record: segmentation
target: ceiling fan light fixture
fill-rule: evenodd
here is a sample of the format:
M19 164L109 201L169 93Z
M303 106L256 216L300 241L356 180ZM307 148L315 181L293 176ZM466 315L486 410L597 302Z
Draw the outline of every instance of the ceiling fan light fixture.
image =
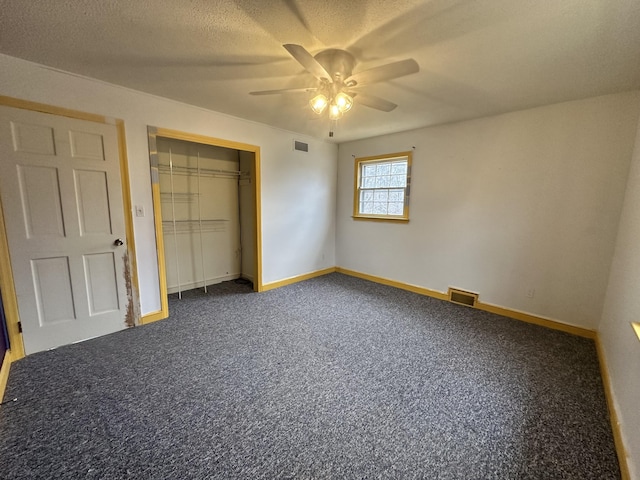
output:
M334 102L342 114L350 110L353 105L353 98L344 92L341 92L336 95Z
M310 100L310 106L316 114L322 114L322 113L328 105L329 101L327 97L323 94L319 94Z
M356 94L360 104L384 112L389 112L395 109L397 105L384 99L358 91L352 91L355 86L361 87L406 76L420 71L420 67L414 59L407 59L389 63L352 74L357 61L354 56L345 50L331 48L312 55L301 45L293 44L284 44L283 46L293 58L310 74L317 80L316 86L249 92L253 95L265 95L291 93L313 92L315 96L309 100L309 106L316 114L321 115L327 109L330 120L334 123L352 108ZM333 136L332 129L329 136Z
M329 118L332 120L337 120L342 117L343 111L341 111L339 107L336 103L332 103L329 107Z

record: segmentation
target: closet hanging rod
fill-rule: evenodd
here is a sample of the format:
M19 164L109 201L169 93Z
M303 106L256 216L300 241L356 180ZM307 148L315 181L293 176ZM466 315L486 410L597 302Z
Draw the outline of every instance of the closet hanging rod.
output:
M178 192L162 191L160 192L161 196L166 196L170 197L172 195L176 197L196 197L201 195L199 193L183 192Z
M173 165L173 167L167 164L160 163L158 166L158 170L165 172L169 172L173 171L174 174L194 174L209 175L207 174L216 175L216 174L220 175L239 176L243 174L243 172L239 171L217 169L199 168L195 167L179 166Z
M185 224L190 223L197 224L201 221L200 220L164 220L166 221L162 221L163 225L176 223L177 224ZM231 220L225 219L202 219L201 222L206 223L224 222L228 222Z
M187 221L177 221L173 222L171 221L163 222L163 234L181 234L188 233L226 231L228 220L217 220Z

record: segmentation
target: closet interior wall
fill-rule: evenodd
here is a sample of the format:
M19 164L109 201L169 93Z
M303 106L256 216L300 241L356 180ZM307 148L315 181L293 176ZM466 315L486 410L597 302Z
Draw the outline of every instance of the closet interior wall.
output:
M241 152L232 149L158 137L157 141L160 194L167 283L167 293L176 293L195 288L206 289L208 285L243 277L252 280L252 271L243 272L243 259L241 243L241 185L251 185L251 172L241 170ZM250 201L248 196L243 202ZM251 162L243 162L245 166Z

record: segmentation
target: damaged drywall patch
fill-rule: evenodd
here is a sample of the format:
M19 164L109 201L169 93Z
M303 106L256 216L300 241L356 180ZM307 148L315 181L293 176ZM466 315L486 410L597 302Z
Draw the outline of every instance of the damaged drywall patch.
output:
M131 276L131 272L129 254L128 252L125 252L123 256L124 270L124 275L125 285L127 296L127 303L125 317L125 325L129 328L136 326L135 304L132 285Z

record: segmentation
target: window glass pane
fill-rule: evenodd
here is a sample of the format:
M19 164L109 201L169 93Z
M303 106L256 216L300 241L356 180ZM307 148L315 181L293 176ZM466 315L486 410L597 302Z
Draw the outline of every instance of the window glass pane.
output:
M391 172L391 165L388 163L382 163L377 165L376 175L380 176L383 175L389 175Z
M406 176L402 175L394 175L390 177L390 186L393 187L405 187L406 185Z
M408 162L405 161L401 162L396 162L392 164L391 173L394 174L401 174L406 175L407 171L407 163Z
M363 179L363 183L362 187L365 188L372 188L376 187L376 181L377 177L368 177Z
M375 176L376 172L376 165L364 165L363 171L362 172L362 176Z
M373 204L374 206L373 202L363 202L365 203L361 203L361 213L366 214L372 214L374 211Z
M404 191L402 190L395 189L389 191L389 201L402 202L404 201Z
M364 190L362 191L361 192L361 201L372 201L374 196L374 192L371 190Z
M377 202L386 202L388 199L388 190L375 190L374 193L374 201Z
M390 186L390 177L388 176L379 176L375 177L375 187L378 188L386 188Z
M387 206L386 202L384 203L374 202L373 207L374 205L374 209L373 213L378 215L382 215L387 214Z
M388 214L393 215L402 215L403 213L403 203L393 202L388 204Z

